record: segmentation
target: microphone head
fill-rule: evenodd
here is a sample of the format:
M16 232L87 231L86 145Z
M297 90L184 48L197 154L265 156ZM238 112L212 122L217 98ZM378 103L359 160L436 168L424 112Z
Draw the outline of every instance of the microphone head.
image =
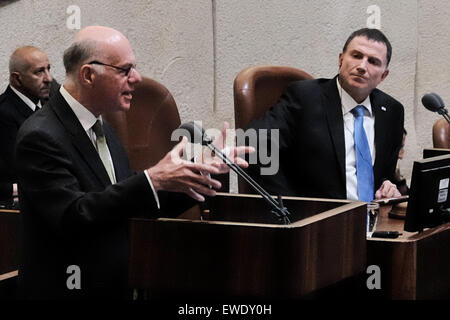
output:
M192 121L180 125L178 129L182 129L183 130L179 130L182 134L182 135L187 137L189 142L197 144L198 143L203 145L207 145L213 141L206 135L206 134L204 130L200 125L193 121Z
M422 104L429 110L433 112L439 112L440 110L445 108L444 102L443 101L440 96L435 93L428 93L430 94L425 94L422 99Z

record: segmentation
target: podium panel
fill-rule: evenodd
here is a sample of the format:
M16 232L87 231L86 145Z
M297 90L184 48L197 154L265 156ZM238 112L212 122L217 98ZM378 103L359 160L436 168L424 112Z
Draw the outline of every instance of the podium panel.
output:
M0 212L0 275L9 273L18 269L19 257L19 250L21 239L21 217L19 211L2 209Z
M395 239L369 238L367 244L368 264L379 265L381 272L381 289L378 294L385 299L403 300L450 299L450 223L443 224L423 231L413 233L404 231L404 220L389 218L390 207L381 207L376 229L381 230L399 231L403 234Z
M139 289L146 289L151 298L160 297L180 296L293 298L300 297L363 272L366 265L366 203L336 200L287 197L282 200L291 213L289 224L281 224L261 197L252 195L219 194L201 206L184 213L176 218L142 219L135 218L130 220L130 286Z

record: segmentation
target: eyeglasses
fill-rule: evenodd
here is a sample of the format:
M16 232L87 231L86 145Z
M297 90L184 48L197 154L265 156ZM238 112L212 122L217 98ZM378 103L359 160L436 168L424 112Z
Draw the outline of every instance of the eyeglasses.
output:
M108 64L103 63L98 61L92 61L86 64L94 64L111 67L120 71L123 72L126 77L128 77L132 69L135 69L136 71L136 64L128 66L130 67L124 68Z

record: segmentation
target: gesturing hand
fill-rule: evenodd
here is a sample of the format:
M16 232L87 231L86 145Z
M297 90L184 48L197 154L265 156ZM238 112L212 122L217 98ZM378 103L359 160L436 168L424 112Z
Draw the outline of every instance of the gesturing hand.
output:
M247 147L243 146L237 147L227 147L224 149L227 136L227 131L229 128L229 122L224 122L223 127L221 133L213 142L214 146L218 149L223 151L224 154L232 161L239 166L244 168L248 167L248 163L244 159L238 156L248 153L252 153L256 150L252 147ZM205 148L205 150L203 153L202 162L206 164L210 164L217 167L221 173L226 173L229 171L229 167L219 158L212 154L211 150Z
M194 199L202 202L206 199L202 195L211 196L216 196L216 191L212 188L220 189L221 183L207 175L201 175L200 171L205 173L216 174L222 173L220 166L200 163L195 163L182 159L182 155L188 140L184 137L180 143L179 143L161 160L154 166L146 170L152 181L153 186L156 191L162 190L174 192L181 192L185 193Z

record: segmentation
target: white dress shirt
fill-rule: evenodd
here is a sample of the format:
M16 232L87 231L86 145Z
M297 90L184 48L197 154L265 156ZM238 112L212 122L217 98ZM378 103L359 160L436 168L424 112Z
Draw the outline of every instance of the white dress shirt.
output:
M102 117L97 118L86 108L75 99L70 94L62 85L59 90L61 94L75 114L86 133L95 147L96 145L96 138L95 134L92 129L93 126L98 119L102 124L103 122ZM144 173L148 181L151 188L157 204L158 208L160 208L159 198L146 169ZM113 169L114 181L115 179L114 165L110 153L109 155L109 160Z
M40 100L39 100L37 104L34 103L26 96L12 86L10 84L10 88L14 91L13 92L17 94L22 101L28 106L29 106L32 111L34 112L36 108L36 104L40 109L42 106Z
M344 122L345 150L346 183L347 199L354 200L358 200L356 169L356 153L353 133L354 131L354 116L350 111L358 105L365 105L364 114L364 126L370 149L372 160L372 165L374 164L375 156L374 138L375 134L374 129L375 118L372 109L369 96L361 103L357 103L340 85L338 79L336 79L338 91L340 95Z

